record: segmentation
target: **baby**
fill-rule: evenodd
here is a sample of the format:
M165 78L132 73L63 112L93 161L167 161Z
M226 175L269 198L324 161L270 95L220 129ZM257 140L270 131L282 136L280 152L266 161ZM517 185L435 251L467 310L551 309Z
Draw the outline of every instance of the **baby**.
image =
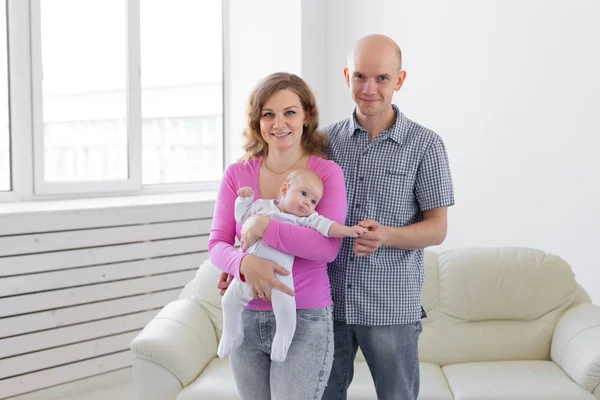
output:
M280 197L275 200L260 199L253 202L254 191L249 187L243 187L238 190L238 197L235 203L235 218L241 225L252 215L263 215L285 222L314 229L326 237L359 237L367 230L357 225L350 227L339 224L320 215L314 211L323 195L323 185L319 175L308 169L298 169L291 172L280 188ZM242 313L244 308L253 298L249 285L236 279L230 285L223 298L223 333L218 349L218 356L222 358L227 357L231 351L242 343L243 338ZM272 344L271 361L284 362L295 331L296 325L296 304L294 298L274 288L271 293L271 300L277 328ZM292 266L295 256L278 251L259 240L247 250L248 254L273 261L291 273L285 276L277 275L278 279L293 290Z

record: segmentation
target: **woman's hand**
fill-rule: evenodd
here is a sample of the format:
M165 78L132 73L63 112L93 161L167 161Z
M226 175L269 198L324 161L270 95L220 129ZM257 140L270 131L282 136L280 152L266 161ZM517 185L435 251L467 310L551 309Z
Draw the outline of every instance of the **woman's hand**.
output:
M242 226L241 231L241 238L240 242L242 251L244 252L250 247L263 237L266 230L270 222L270 218L265 216L255 215L247 220Z
M219 293L222 297L223 296L234 278L234 275L226 273L227 272L222 272L219 277L217 285L217 288L219 289Z
M294 291L277 279L275 273L283 275L290 275L289 271L269 260L261 259L251 255L246 255L242 260L240 268L240 274L244 275L246 282L251 288L253 297L271 301L271 288L278 289L291 296L294 296Z

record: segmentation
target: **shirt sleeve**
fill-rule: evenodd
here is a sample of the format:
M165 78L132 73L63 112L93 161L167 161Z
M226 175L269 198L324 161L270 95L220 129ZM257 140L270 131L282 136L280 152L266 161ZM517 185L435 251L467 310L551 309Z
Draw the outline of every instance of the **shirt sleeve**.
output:
M240 276L239 270L244 253L234 247L236 231L236 222L234 217L235 205L235 201L237 197L237 189L231 167L224 172L224 174L217 195L208 245L208 252L211 263L223 271L232 274L239 280Z
M238 196L235 201L235 220L239 223L243 224L247 220L251 214L252 209L252 205L254 196L242 197Z
M436 208L450 206L454 204L454 195L453 186L447 154L442 139L437 136L433 142L426 151L417 171L415 187L415 195L422 212Z
M308 217L298 218L298 223L302 226L308 227L317 231L322 235L327 237L332 224L335 222L319 214L316 211Z
M311 228L293 225L272 219L271 220L263 236L263 243L285 253L317 262L331 262L336 258L342 243L342 238L328 238ZM316 171L321 177L323 182L324 194L316 209L319 214L333 221L344 224L347 210L347 197L343 173L340 167L332 161L323 161L323 167Z

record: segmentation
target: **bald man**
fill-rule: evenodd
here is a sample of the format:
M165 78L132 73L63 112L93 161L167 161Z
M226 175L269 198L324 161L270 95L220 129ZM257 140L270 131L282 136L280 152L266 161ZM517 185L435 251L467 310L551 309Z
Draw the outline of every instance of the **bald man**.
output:
M421 319L424 315L420 300L424 271L424 248L443 243L447 230L447 207L454 204L453 186L444 144L437 134L410 120L392 102L393 93L400 90L406 78L406 72L402 70L402 54L399 47L391 38L381 35L370 35L360 39L348 56L344 77L356 106L351 117L324 129L329 137L328 156L343 168L348 194L348 210L346 225L359 225L369 230L358 239L345 238L337 258L328 268L334 304L334 330L335 344L334 363L323 400L345 400L353 377L354 357L360 347L369 366L379 399L417 400L419 389L418 339L422 330Z

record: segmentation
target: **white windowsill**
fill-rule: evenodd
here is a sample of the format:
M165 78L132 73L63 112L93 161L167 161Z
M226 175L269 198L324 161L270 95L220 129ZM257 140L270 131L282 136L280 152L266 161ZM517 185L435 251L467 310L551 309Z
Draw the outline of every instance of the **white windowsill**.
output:
M162 194L146 194L127 196L119 196L92 198L76 199L65 199L21 202L5 203L0 203L0 216L5 215L57 212L97 209L163 205L197 202L210 202L216 200L216 191L204 191L202 192L189 192Z

